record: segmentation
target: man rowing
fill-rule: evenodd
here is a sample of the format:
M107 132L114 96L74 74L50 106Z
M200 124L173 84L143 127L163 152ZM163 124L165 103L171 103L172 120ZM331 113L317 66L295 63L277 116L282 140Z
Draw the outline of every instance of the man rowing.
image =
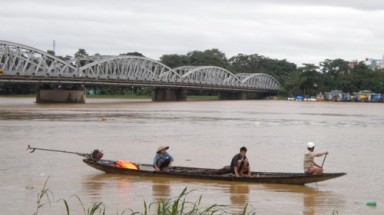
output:
M315 163L314 160L315 157L320 157L326 155L328 155L328 152L315 153L314 151L315 145L313 142L308 142L307 144L307 148L308 152L305 153L304 158L304 170L305 174L310 175L321 175L323 172L323 167Z

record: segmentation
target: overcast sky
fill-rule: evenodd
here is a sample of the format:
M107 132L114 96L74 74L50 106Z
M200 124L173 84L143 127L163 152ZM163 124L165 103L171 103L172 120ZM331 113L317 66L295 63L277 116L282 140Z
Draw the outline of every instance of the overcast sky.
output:
M79 48L83 48L90 54L98 53L112 55L129 52L137 51L157 61L162 54L185 54L191 51L218 48L229 58L239 53L248 54L257 54L276 59L285 59L296 64L309 63L317 64L326 59L341 58L347 60L363 60L367 57L381 59L384 54L384 0L211 0L93 0L64 0L60 1L50 0L0 0L0 39L28 45L45 51L52 48L52 41L56 40L56 54L61 55L73 55Z

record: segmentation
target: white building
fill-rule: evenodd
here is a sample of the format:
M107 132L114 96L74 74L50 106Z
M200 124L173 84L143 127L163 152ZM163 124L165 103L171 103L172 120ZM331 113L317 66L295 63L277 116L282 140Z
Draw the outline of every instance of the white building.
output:
M364 64L367 65L368 68L375 70L375 69L379 69L384 68L384 57L383 55L383 59L379 59L367 58L365 59Z

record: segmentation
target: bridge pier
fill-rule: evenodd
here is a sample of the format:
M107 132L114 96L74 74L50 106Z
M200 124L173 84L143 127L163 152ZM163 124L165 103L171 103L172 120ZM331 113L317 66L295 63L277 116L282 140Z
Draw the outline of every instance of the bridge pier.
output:
M36 103L85 103L86 99L86 93L85 89L38 89L37 92L36 99Z
M245 92L238 92L224 91L220 91L218 96L219 100L246 100L247 97Z
M176 88L154 88L152 92L152 101L186 101L186 89Z

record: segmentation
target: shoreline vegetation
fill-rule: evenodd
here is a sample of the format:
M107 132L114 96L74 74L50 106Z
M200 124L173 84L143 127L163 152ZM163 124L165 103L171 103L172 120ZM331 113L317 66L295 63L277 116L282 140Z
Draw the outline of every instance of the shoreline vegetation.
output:
M147 95L124 94L123 95L119 94L118 94L113 94L109 95L87 95L87 98L96 99L151 99L151 96ZM218 96L198 95L189 95L191 96L187 96L187 101L201 101L218 100ZM34 94L22 94L18 95L0 95L0 98L34 98L37 96Z
M143 207L143 212L135 211L131 209L126 209L121 212L115 212L119 215L146 215L150 214L165 215L204 215L229 214L233 214L228 205L222 205L216 204L206 207L201 207L203 198L201 194L197 200L190 202L192 201L187 200L187 196L194 190L189 190L186 186L178 196L168 199L159 200L149 203L144 200ZM47 186L49 178L48 177L40 191L37 194L36 209L33 215L39 215L39 211L50 209L46 207L48 206L52 207L53 204L63 204L65 209L65 214L69 215L72 214L79 214L79 212L73 212L69 203L66 199L60 199L55 201L53 193ZM95 215L97 214L102 215L107 214L107 206L102 202L92 202L88 207L81 201L80 197L76 195L73 195L69 198L75 198L79 203L83 211L83 215ZM247 204L246 204L240 214L243 215L255 215L256 213L254 208Z
M129 93L127 94L121 94L89 95L87 93L87 98L90 99L137 99L150 100L152 96L148 95L138 95ZM188 95L187 97L187 101L215 101L219 100L218 96L214 95ZM0 98L34 98L37 96L34 94L17 94L13 95L0 95ZM261 99L259 100L268 100L289 101L296 101L296 99L292 99L291 100L289 96L283 96L280 95L276 96L272 96ZM354 103L360 101L339 101L327 100L324 100L315 102L349 102ZM303 99L302 101L297 100L297 102L314 102L310 100L307 101ZM253 99L249 99L247 100L251 100Z
M89 99L136 99L151 100L151 96L147 95L124 94L123 95L119 94L112 94L110 95L87 95L88 100ZM219 100L218 96L212 95L188 95L187 97L187 101L215 101ZM22 94L18 95L0 95L0 98L34 98L37 96L34 94ZM269 100L290 101L296 101L296 99L290 99L290 97L286 96L282 96L278 95L280 96L272 96L259 100ZM327 100L324 100L315 102L349 102L353 103L358 102L362 102L360 101L339 101ZM314 102L310 100L307 101L303 99L303 100L297 102ZM248 99L251 100L253 99Z

